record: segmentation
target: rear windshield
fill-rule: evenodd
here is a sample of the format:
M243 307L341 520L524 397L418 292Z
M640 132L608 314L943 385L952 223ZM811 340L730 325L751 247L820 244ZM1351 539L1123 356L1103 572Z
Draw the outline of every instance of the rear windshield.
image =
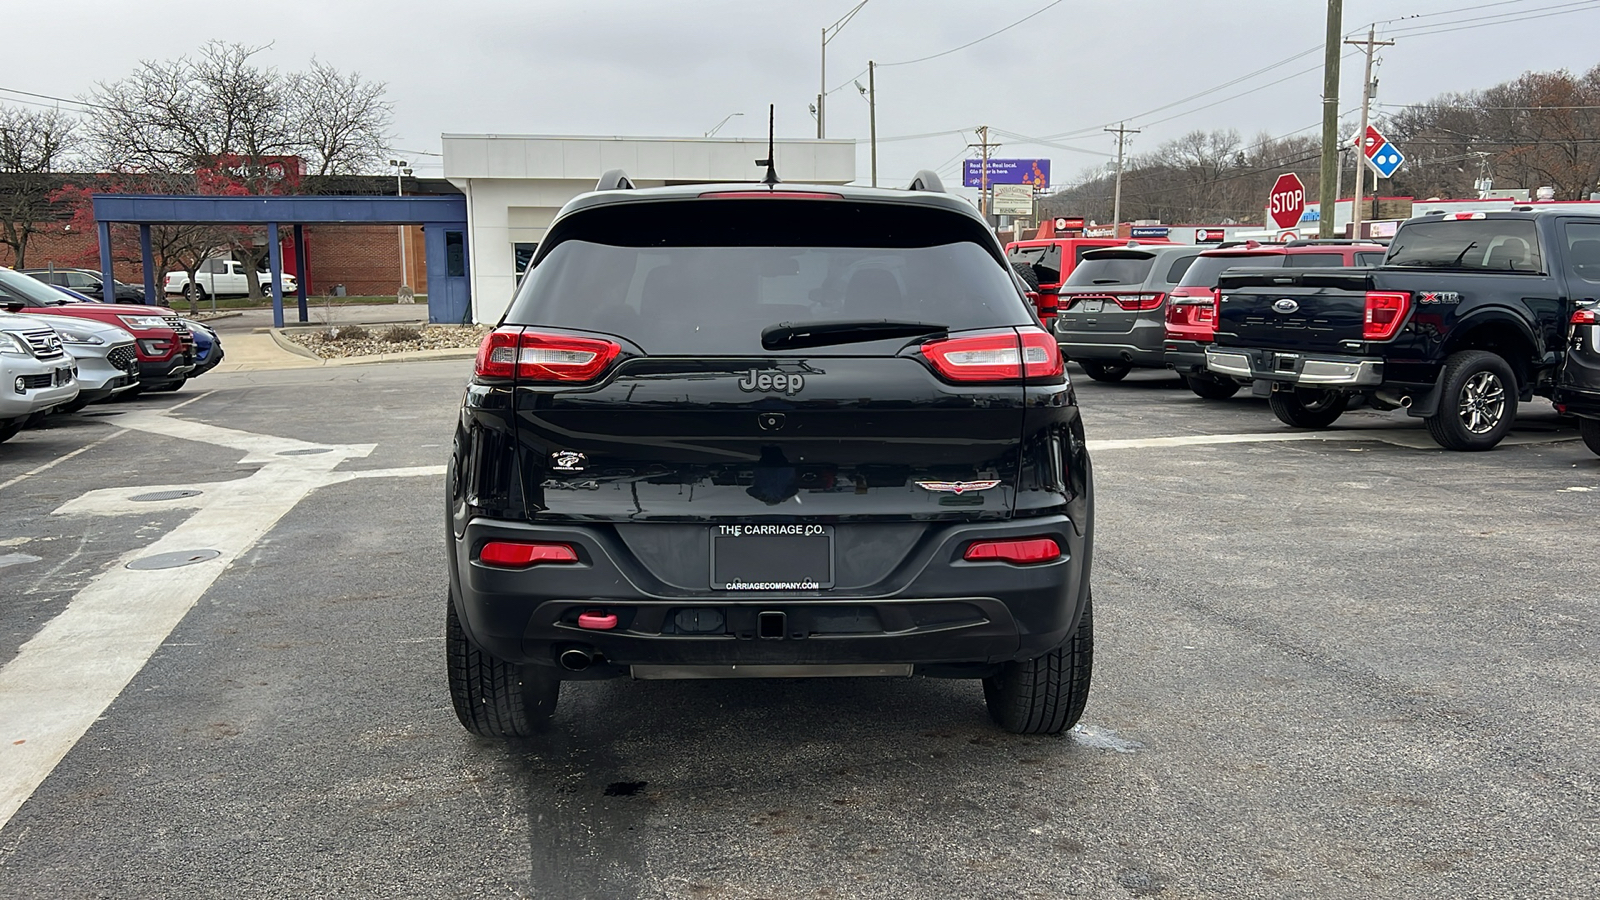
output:
M986 236L981 222L947 212L890 207L897 214L881 221L856 205L812 200L786 203L717 201L650 206L699 207L657 229L633 230L641 219L663 211L632 209L628 227L606 229L582 222L567 230L582 240L551 232L555 246L528 271L506 321L625 336L651 355L762 354L760 332L771 325L824 321L887 320L938 324L957 330L1029 324L1033 318L1009 271L989 249L962 235ZM787 215L772 215L771 206L806 206ZM693 221L708 208L722 208L713 221ZM846 346L838 352L859 352L860 344ZM737 220L744 215L760 216L742 224Z
M1185 273L1179 287L1215 288L1221 274L1228 269L1239 267L1262 268L1272 268L1283 267L1286 256L1280 253L1268 254L1236 254L1209 256L1203 254L1197 257Z
M1134 251L1108 251L1102 250L1086 256L1079 262L1064 284L1071 286L1126 284L1142 284L1148 276L1155 259L1153 254Z
M1486 219L1410 222L1399 228L1383 265L1391 266L1522 273L1538 273L1543 271L1534 222L1524 219Z
M70 297L36 279L7 268L0 267L0 302L8 302L22 301L31 306L63 305L72 301Z
M1041 284L1055 284L1060 282L1062 253L1060 245L1046 245L1042 246L1031 246L1013 247L1008 252L1009 262L1027 264L1032 266Z
M1339 267L1344 265L1344 258L1339 253L1299 253L1297 254L1286 254L1286 261L1289 268Z

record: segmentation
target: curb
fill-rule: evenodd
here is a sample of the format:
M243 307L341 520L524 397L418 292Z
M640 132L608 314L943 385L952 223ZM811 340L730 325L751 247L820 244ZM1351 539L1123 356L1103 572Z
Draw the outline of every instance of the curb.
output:
M282 349L295 355L319 361L324 361L308 349L286 338L279 329L270 329L269 333L275 343Z

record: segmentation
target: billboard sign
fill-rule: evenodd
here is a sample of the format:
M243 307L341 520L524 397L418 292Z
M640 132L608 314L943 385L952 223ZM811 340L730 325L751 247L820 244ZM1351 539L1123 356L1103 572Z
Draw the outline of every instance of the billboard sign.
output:
M1169 237L1170 229L1168 226L1132 226L1130 233L1130 238L1139 238L1152 239L1159 238L1163 239Z
M988 184L1029 184L1037 191L1049 187L1050 159L1006 159L990 158L988 162ZM964 164L963 185L967 187L981 187L983 160L979 159L967 159Z
M1219 243L1223 241L1225 237L1225 233L1224 229L1197 228L1195 231L1195 243Z

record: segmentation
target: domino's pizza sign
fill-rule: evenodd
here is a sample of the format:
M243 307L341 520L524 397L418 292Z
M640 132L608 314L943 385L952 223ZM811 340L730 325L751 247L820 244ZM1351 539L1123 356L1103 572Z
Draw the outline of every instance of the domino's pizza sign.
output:
M1369 126L1363 138L1362 148L1366 162L1382 178L1390 178L1405 160L1404 155L1395 147L1374 127Z

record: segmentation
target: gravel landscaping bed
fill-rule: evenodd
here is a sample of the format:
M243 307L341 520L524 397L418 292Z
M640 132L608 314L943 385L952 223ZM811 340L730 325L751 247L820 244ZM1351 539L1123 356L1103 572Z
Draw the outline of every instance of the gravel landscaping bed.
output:
M405 325L366 327L358 325L346 325L329 328L284 330L282 334L287 339L306 348L321 358L343 358L421 350L476 348L490 329L486 326L428 325L418 327Z

